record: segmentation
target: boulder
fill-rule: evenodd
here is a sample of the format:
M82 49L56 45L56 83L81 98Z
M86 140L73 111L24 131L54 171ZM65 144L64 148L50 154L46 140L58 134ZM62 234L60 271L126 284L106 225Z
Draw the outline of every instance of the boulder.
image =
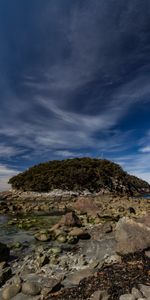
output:
M76 226L78 227L82 226L81 222L77 215L73 212L70 212L68 213L62 217L60 221L59 222L59 226L67 226L72 227Z
M122 255L139 251L141 251L150 247L150 233L149 220L147 217L143 218L139 218L138 220L134 220L127 217L122 217L117 224L116 229L115 236L117 243L116 252Z
M75 203L73 204L73 208L81 213L87 213L89 216L96 217L98 213L99 209L99 208L94 201L94 199L90 197L87 198L83 197L79 197Z

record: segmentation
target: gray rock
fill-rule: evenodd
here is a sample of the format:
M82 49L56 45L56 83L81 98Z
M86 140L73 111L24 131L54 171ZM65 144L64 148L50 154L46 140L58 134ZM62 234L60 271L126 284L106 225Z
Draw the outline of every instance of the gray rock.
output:
M21 289L21 284L13 284L5 288L4 289L2 293L2 297L4 300L8 300L11 299L19 293Z
M137 298L137 299L142 298L143 295L142 294L138 289L134 288L132 288L131 294Z
M126 217L124 217L118 221L116 228L116 232L115 236L117 241L117 247L116 249L118 253L122 255L130 253L134 253L134 252L143 250L149 247L150 247L150 228L144 221L140 221L140 219L137 221L130 219Z
M150 298L150 286L141 284L139 284L139 288L141 292L144 296L144 297L149 298Z
M22 293L26 295L33 296L39 295L41 291L41 289L40 285L34 282L32 282L27 281L26 283L25 281L22 285Z
M66 287L71 286L78 285L82 279L92 276L94 274L95 270L88 268L84 268L86 269L83 269L79 271L77 271L67 276L67 278L61 283Z
M123 294L125 295L121 295L119 299L120 300L136 300L137 299L134 295L130 294Z

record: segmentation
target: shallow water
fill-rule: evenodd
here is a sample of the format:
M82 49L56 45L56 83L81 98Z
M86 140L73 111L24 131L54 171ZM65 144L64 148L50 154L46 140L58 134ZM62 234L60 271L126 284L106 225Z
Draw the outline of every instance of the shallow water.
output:
M7 225L10 223L7 223L15 218L15 216L4 215L0 215L0 242L10 245L17 242L24 243L24 242L33 243L35 242L34 233L39 230L41 229L45 229L50 228L50 227L58 222L60 218L60 216L56 215L38 215L40 216L34 215L24 215L16 216L17 220L27 219L32 220L33 218L37 218L36 219L35 225L33 222L33 226L27 230L23 229L17 227L17 225Z

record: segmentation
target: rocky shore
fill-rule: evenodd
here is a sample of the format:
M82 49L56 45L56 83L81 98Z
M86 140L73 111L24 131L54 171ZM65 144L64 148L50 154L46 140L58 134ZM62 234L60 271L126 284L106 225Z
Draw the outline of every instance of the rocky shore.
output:
M134 199L112 195L93 195L86 193L82 195L71 193L67 193L62 194L58 191L52 194L23 193L15 192L0 193L0 210L1 214L12 214L12 227L20 224L20 220L15 216L23 212L25 215L23 220L27 220L28 213L54 212L59 210L63 215L53 226L40 228L30 219L29 234L31 234L30 229L34 226L36 227L34 238L35 242L32 246L28 244L22 244L14 241L14 245L10 248L1 241L0 246L0 299L27 300L40 300L44 299L71 300L75 299L104 300L110 299L131 300L135 300L150 299L150 200L138 198Z

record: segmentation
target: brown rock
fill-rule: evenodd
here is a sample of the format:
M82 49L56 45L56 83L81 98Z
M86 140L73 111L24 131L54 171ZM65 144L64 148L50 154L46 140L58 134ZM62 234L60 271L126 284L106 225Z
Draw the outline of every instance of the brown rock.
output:
M80 212L82 213L86 213L91 216L93 217L94 215L96 218L99 208L94 201L94 199L89 197L90 198L80 197L79 197L77 201L73 204L74 209L75 209Z
M62 217L62 218L59 223L60 226L71 226L69 227L80 226L78 227L82 226L81 222L77 215L73 212L70 212L68 213Z

